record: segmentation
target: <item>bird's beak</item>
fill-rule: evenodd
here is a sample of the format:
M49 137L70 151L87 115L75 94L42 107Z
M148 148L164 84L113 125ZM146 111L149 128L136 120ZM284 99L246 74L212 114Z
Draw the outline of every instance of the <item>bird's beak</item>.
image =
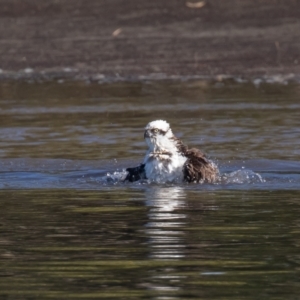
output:
M145 130L144 134L144 138L150 138L150 135L148 130Z

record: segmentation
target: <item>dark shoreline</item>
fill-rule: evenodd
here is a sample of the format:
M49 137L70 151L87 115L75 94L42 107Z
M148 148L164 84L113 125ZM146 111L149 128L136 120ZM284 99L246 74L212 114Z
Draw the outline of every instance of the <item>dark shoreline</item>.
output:
M0 82L4 83L7 82L23 82L32 83L55 82L60 84L68 82L82 82L88 84L93 84L97 83L100 84L124 82L132 83L139 82L154 82L158 81L179 82L194 81L201 82L206 85L218 83L227 84L250 84L258 87L263 84L272 85L281 85L300 84L300 75L290 74L284 75L280 74L276 75L254 76L233 76L221 74L215 76L187 75L183 76L179 75L156 74L156 73L146 75L121 77L122 76L106 76L102 74L98 74L70 73L66 73L63 71L60 72L50 73L38 73L34 72L29 74L22 72L13 72L0 74Z
M129 0L125 2L121 0L100 1L96 0L83 1L53 0L42 2L38 0L0 0L0 80L23 80L27 81L72 80L99 82L154 80L181 80L194 79L214 81L231 80L252 82L256 81L281 83L300 82L300 0L242 0L207 0L202 8L191 8L189 4L198 1L166 0L141 1Z

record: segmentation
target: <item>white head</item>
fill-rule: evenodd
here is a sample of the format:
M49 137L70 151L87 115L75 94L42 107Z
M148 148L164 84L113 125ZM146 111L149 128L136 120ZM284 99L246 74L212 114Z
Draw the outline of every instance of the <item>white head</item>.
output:
M164 151L162 150L170 151L174 150L175 144L173 139L172 138L174 137L171 129L169 123L163 120L157 120L155 121L149 122L145 128L144 138L151 152Z

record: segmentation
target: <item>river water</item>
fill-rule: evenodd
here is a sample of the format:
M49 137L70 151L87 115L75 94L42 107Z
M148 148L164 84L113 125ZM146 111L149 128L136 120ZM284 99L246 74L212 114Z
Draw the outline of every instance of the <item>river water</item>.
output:
M259 85L200 81L174 82L123 82L106 84L66 82L35 83L5 82L0 83L0 264L0 299L258 299L298 299L300 287L300 125L300 87L296 85ZM216 184L172 184L158 185L145 182L123 183L124 168L137 165L142 161L146 148L143 138L143 129L148 122L156 119L166 119L171 125L174 133L188 145L200 148L219 165L223 180Z

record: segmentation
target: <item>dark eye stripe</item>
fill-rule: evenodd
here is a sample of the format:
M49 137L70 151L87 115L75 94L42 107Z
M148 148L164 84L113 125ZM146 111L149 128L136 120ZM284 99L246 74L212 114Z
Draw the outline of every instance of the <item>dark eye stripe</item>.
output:
M164 131L159 129L151 129L151 130L154 134L156 131L157 130L158 130L159 133L163 135L164 135L168 132L169 128L167 131Z

